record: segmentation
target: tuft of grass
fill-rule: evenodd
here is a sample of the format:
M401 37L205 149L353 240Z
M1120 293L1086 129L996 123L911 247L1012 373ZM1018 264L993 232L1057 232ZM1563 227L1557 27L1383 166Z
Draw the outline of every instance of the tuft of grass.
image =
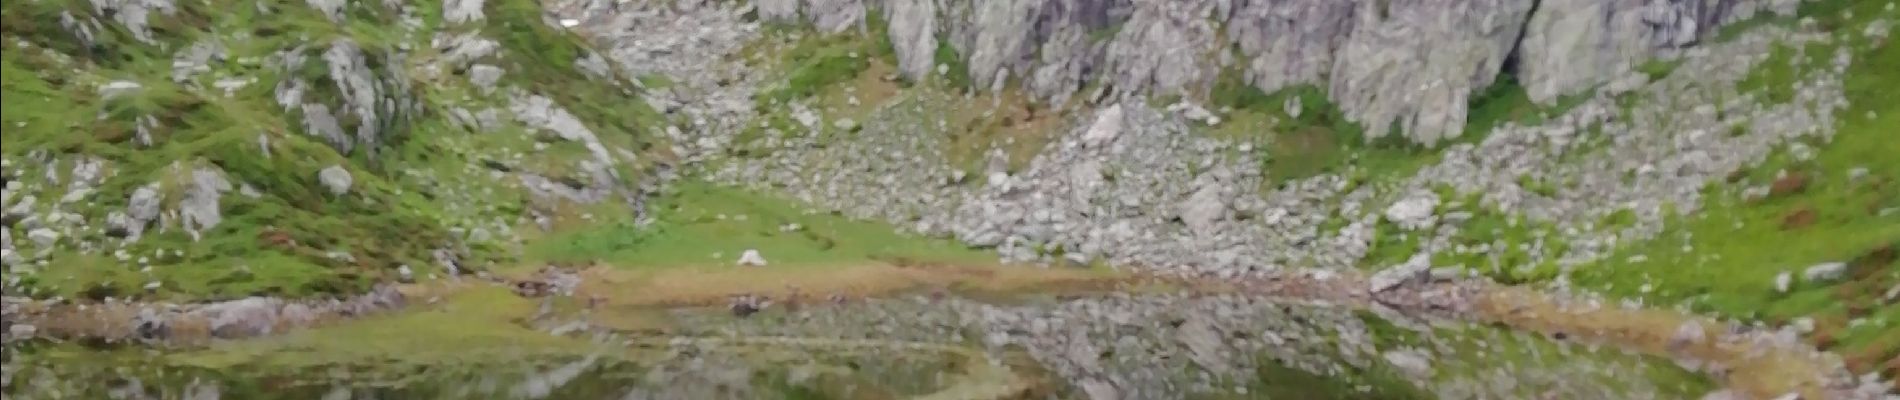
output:
M828 36L810 35L803 37L790 49L779 55L783 62L785 81L756 95L754 100L761 105L781 105L816 95L827 87L853 79L870 66L869 58L879 52L890 51L878 49L889 44L875 41L867 41L854 35L838 34Z
M970 91L973 87L967 65L957 49L947 41L940 41L933 57L934 62L939 66L947 66L946 71L938 76L946 87L962 91Z
M1652 81L1659 80L1673 73L1684 61L1680 59L1673 60L1653 59L1637 66L1637 71L1643 73Z

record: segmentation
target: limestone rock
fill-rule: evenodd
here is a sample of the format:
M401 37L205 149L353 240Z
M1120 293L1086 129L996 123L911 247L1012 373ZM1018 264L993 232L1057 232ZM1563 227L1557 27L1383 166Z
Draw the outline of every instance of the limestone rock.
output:
M1389 221L1406 230L1417 230L1431 227L1436 221L1436 209L1439 201L1435 195L1427 193L1413 195L1396 202L1385 210L1383 216Z
M1845 276L1848 265L1842 262L1828 262L1811 266L1805 269L1802 275L1805 281L1812 282L1829 282L1838 280Z
M211 166L193 168L189 173L189 181L185 182L184 195L178 205L181 221L185 229L196 239L200 238L202 232L210 230L222 221L221 206L221 195L233 189L232 185L226 180L222 171Z
M484 0L445 0L443 6L443 21L452 24L456 24L480 21L484 18L483 10Z
M746 249L740 256L737 262L737 265L742 266L762 267L767 265L768 263L756 249Z
M130 81L112 81L100 86L98 93L101 98L109 100L121 96L136 92L142 89L142 85L136 82Z
M1469 95L1493 83L1513 48L1533 4L1532 0L1477 0L1448 2L1433 0L1393 0L1362 3L1349 38L1335 56L1338 61L1330 76L1329 95L1354 120L1364 126L1367 140L1401 133L1411 141L1429 146L1459 136L1464 129ZM1391 132L1395 125L1402 132Z
M915 81L923 81L928 78L938 49L937 26L937 9L935 0L887 0L886 5L889 37L897 57L899 70L905 78Z
M57 243L61 236L59 233L47 228L36 228L27 232L27 238L35 243L41 249L51 248Z
M333 165L319 171L318 175L319 181L331 194L340 196L349 192L353 183L353 178L349 171L338 165Z
M1390 364L1408 375L1417 379L1428 379L1434 374L1434 370L1429 359L1416 351L1406 350L1385 351L1381 356Z
M1373 275L1369 280L1371 293L1383 292L1410 282L1427 280L1431 265L1431 253L1423 252L1414 255L1405 262L1395 266L1387 268Z
M484 64L476 64L470 68L469 75L470 82L476 85L484 91L492 91L506 71L495 66Z

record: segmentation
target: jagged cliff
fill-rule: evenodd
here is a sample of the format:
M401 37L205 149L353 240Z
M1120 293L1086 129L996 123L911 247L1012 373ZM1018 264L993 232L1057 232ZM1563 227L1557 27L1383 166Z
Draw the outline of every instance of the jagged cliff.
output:
M822 33L863 27L867 9L882 13L903 75L918 81L949 71L937 56L943 46L954 50L977 89L998 90L1010 84L1023 86L1045 100L1060 104L1087 87L1100 87L1114 94L1187 95L1206 94L1224 70L1240 70L1248 83L1269 93L1297 85L1321 85L1351 118L1365 126L1368 140L1396 133L1419 143L1434 144L1461 134L1466 124L1465 103L1508 70L1515 72L1534 100L1543 103L1623 77L1652 56L1671 53L1716 35L1719 27L1763 13L1791 15L1799 0L1569 0L1349 1L1319 0L1245 1L1017 0L973 2L922 0L758 0L758 15L769 20L810 22Z

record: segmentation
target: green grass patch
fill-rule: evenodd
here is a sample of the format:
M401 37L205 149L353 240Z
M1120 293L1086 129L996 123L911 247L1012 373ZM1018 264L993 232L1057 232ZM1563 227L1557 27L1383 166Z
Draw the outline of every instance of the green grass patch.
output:
M1227 122L1214 129L1212 134L1225 139L1242 142L1265 140L1267 153L1262 166L1271 183L1279 183L1331 173L1344 173L1351 170L1362 176L1400 177L1425 164L1430 152L1405 143L1400 138L1390 137L1368 143L1363 137L1363 128L1350 120L1326 95L1323 88L1312 85L1297 85L1269 94L1243 81L1238 70L1229 70L1222 74L1208 97L1209 104L1215 107L1232 109ZM1298 116L1287 113L1288 101L1298 101Z
M1659 80L1673 73L1684 61L1680 59L1671 60L1653 59L1637 66L1636 70L1646 75L1652 81Z
M888 42L870 40L851 34L822 35L806 34L793 43L792 47L778 55L785 80L755 95L754 100L762 106L781 105L816 95L829 86L851 80L870 66L869 57L888 51Z
M967 64L955 47L947 41L940 41L933 57L933 61L939 66L945 66L944 73L938 75L941 81L946 87L963 91L967 91L973 88Z
M809 213L793 202L747 191L685 181L653 206L656 222L642 228L626 222L561 234L528 248L529 258L560 262L601 262L624 267L646 267L731 265L744 250L756 249L774 265L822 264L833 265L863 264L891 258L951 262L991 262L994 256L949 241L897 234L891 225L855 220L831 213ZM795 224L797 229L783 229Z

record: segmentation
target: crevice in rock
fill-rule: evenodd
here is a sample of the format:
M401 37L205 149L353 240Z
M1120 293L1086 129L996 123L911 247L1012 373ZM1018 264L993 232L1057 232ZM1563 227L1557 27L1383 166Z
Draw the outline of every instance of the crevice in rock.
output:
M1506 57L1501 66L1497 77L1493 79L1491 85L1498 85L1508 79L1516 79L1520 70L1521 58L1525 40L1530 30L1530 25L1542 7L1542 0L1532 0L1530 8L1520 23L1516 38L1513 39L1511 49L1507 52Z

